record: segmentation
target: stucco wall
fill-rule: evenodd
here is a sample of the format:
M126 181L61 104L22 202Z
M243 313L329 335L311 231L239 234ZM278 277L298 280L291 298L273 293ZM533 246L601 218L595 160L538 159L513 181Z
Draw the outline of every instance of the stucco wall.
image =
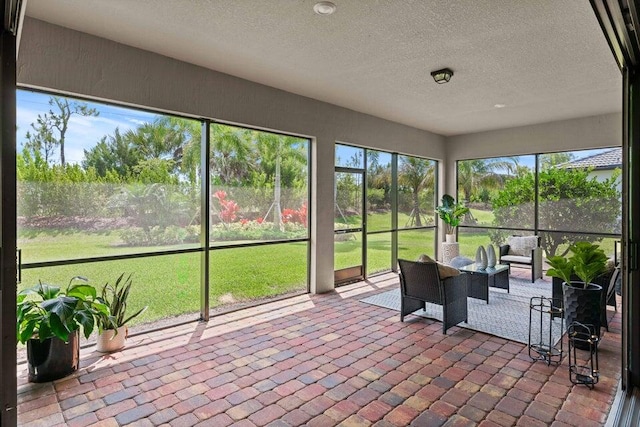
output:
M149 52L32 19L25 19L18 61L18 81L20 85L154 109L195 117L203 117L313 137L312 153L313 189L311 233L312 247L311 272L311 287L314 292L333 290L333 203L326 202L333 200L334 158L334 142L339 141L391 151L443 160L445 153L445 137L241 79Z

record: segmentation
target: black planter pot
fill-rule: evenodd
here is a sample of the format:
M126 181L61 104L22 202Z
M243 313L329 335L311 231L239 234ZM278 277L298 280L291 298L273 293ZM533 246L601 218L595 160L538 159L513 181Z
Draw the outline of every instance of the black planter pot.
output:
M79 335L77 331L69 335L69 342L67 343L57 338L50 338L41 342L37 339L32 339L27 342L28 381L37 383L51 381L62 378L76 371L79 365Z
M576 321L585 325L590 325L594 327L595 332L598 337L600 336L601 316L601 298L602 286L590 283L584 288L582 282L572 282L568 285L565 281L563 284L563 298L566 327L568 327L572 322Z

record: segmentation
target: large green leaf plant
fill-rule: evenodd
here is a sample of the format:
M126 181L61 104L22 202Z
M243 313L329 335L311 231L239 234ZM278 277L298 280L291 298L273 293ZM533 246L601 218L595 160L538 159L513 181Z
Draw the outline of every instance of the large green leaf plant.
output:
M572 276L577 276L580 280L584 289L586 289L588 284L594 279L606 271L607 256L599 245L584 241L580 241L570 246L569 251L573 255L569 257L557 256L551 256L547 258L548 263L550 267L547 272L547 276L558 277L568 284L572 284Z
M72 277L64 292L60 287L39 282L39 284L18 293L17 298L17 340L23 344L34 337L42 341L56 337L68 343L70 334L82 328L84 336L88 338L96 326L99 316L109 316L109 307L97 297L97 293L95 288L86 283L87 279L80 276ZM79 281L84 283L75 283Z
M441 203L435 210L446 225L446 234L453 234L456 228L460 223L463 217L469 212L469 208L465 207L463 204L455 202L454 198L446 193L442 198Z

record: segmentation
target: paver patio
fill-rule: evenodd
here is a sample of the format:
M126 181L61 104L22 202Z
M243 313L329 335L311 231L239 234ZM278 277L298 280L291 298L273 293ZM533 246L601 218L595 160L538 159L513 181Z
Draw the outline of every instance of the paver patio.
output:
M457 327L442 336L440 323L410 315L402 324L397 312L359 302L363 297L398 286L398 276L390 273L340 288L329 294L300 296L219 316L205 323L192 323L132 337L123 351L108 356L93 352L94 346L82 350L80 371L54 383L27 384L24 365L19 366L19 426L89 425L256 426L404 426L603 426L614 397L620 374L620 313L611 313L610 332L605 332L599 348L601 380L593 390L570 384L566 359L559 367L529 360L526 345ZM528 270L515 273L526 279Z

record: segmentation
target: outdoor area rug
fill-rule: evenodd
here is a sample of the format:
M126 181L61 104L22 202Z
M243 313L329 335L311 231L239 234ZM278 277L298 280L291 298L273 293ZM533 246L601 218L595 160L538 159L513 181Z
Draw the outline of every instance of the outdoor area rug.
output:
M534 283L524 280L510 278L510 294L501 289L489 288L489 304L481 300L473 298L468 298L468 323L461 323L457 326L486 333L511 340L527 344L529 339L530 297L551 297L551 283L538 280ZM361 302L400 311L400 290L398 285L396 289L375 295L361 300ZM418 310L409 316L415 315L442 321L442 306L426 302L426 311ZM532 341L538 344L540 335L540 317L535 313L532 329ZM561 322L558 317L554 322L553 328L554 332L552 339L554 344L561 338L560 327ZM545 333L544 337L548 337L549 326L547 314L543 320L542 328Z

